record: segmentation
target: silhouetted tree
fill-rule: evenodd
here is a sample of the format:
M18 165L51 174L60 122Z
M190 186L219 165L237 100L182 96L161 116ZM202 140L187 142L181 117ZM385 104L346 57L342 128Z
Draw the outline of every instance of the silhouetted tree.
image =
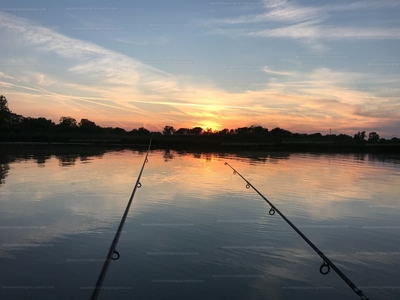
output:
M368 137L368 141L371 142L376 142L380 140L380 138L379 134L378 134L375 132L370 132Z
M180 128L174 133L177 135L187 135L189 133L190 129L188 128Z
M211 135L213 133L212 128L207 128L206 131L203 132L203 134L207 135Z
M165 126L163 131L163 135L173 135L175 132L176 131L173 126Z
M19 125L23 123L25 118L21 115L16 114L14 113L10 113L7 121L10 125L15 126Z
M95 124L96 123L87 119L81 119L81 120L78 125L79 125L79 127L80 131L87 132L99 132L101 131L101 127Z
M144 128L145 127L140 127L137 132L139 135L150 135L150 131Z
M62 116L60 119L58 126L64 128L74 128L78 127L78 125L76 119L73 118L68 116L69 117Z
M0 95L0 111L5 111L9 113L10 113L10 111L8 107L8 103L6 97L2 95Z
M119 135L127 133L126 132L126 130L122 128L116 127L117 128L112 128L112 133Z
M229 129L225 129L227 128L220 130L222 131L217 132L222 135L226 135L230 134L230 133Z
M320 133L313 133L315 134L310 134L309 137L319 139L317 138L322 138L322 134Z
M270 131L270 133L271 135L277 137L291 137L292 133L290 131L282 129L278 127L275 128Z
M95 127L98 125L94 124L96 123L87 119L81 119L80 124L79 122L79 127Z
M351 136L344 134L339 134L337 137L338 140L351 140L352 138Z
M253 130L252 128L253 135L254 134L258 136L261 136L266 134L268 133L268 129L266 128L261 127L263 126L257 126L253 127L252 125Z
M189 133L195 135L200 135L202 133L203 129L200 127L195 127L191 129L190 129Z
M11 112L8 107L8 103L6 97L2 95L0 95L0 123L4 123L8 122Z
M33 131L48 131L54 128L55 124L54 122L49 119L42 117L37 118L27 117L28 118L24 118L24 127Z
M360 132L360 131L356 134L355 134L353 139L356 140L364 140L366 136L366 135L365 131Z
M242 135L251 134L252 132L252 128L250 127L251 128L247 127L243 127L235 129L235 134Z

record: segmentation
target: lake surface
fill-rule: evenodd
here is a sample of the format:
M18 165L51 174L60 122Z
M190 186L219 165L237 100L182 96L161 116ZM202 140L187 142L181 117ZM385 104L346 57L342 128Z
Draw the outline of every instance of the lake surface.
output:
M151 151L141 179L142 187L137 191L117 247L121 256L118 261L112 261L98 299L353 299L360 299L333 270L327 275L319 274L321 259L278 214L269 216L269 205L223 163L228 162L244 176L284 214L355 284L371 299L400 299L400 187L400 155L282 153L278 152L200 153L158 150ZM89 148L60 148L53 149L0 150L0 299L89 299L143 163L146 150L102 150Z

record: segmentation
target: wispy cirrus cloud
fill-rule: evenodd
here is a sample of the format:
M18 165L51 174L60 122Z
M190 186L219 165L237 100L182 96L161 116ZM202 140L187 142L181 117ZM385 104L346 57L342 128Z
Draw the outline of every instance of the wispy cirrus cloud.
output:
M303 6L297 5L296 3L287 1L264 1L265 7L267 11L256 18L257 21L265 21L288 22L295 22L295 23L308 21L313 20L318 20L320 21L326 19L328 16L326 12L323 8L319 7Z
M337 13L371 10L391 9L400 7L399 1L361 1L344 4L339 3L331 5L324 2L311 5L302 5L292 1L282 1L268 0L264 2L264 12L255 14L239 15L235 17L228 18L201 20L210 30L211 34L222 34L230 36L249 36L267 38L287 38L302 41L307 40L312 49L319 51L325 51L329 48L322 43L327 40L360 39L400 39L400 28L394 24L391 25L385 24L371 26L358 26L355 21L349 20L344 24L336 19L342 17Z
M284 37L298 39L313 39L317 40L322 39L326 40L339 39L391 39L400 38L400 28L373 28L341 27L317 25L313 22L306 22L298 24L274 29L262 30L248 34L252 36L269 37Z
M292 76L298 73L295 72L293 71L280 71L274 70L271 68L267 66L265 66L262 70L267 73L270 74L275 75L288 76Z
M8 79L14 79L12 85L19 88L20 92L26 91L30 93L33 89L43 97L47 96L52 97L51 103L60 110L64 109L66 102L71 109L71 101L79 101L82 105L89 104L96 104L100 116L108 114L100 112L102 107L113 108L120 112L124 110L128 112L134 112L138 115L146 115L150 117L148 113L128 103L125 99L139 96L143 99L150 97L142 92L146 90L154 90L160 93L179 89L176 80L169 74L161 70L145 64L140 61L114 51L109 50L92 43L65 36L51 29L43 27L27 20L8 14L0 12L1 19L0 28L12 41L25 51L25 55L28 59L10 54L2 63L13 76L8 75ZM93 101L93 99L102 100L111 100L108 104ZM45 59L47 64L37 63ZM27 80L18 80L14 78L23 78Z

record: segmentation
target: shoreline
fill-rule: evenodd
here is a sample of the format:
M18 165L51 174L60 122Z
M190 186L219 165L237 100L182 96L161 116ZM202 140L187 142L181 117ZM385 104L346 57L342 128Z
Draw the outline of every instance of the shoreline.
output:
M365 143L361 144L351 143L335 143L332 141L290 141L268 142L222 142L194 140L184 142L180 141L174 141L174 139L152 139L152 150L157 150L161 149L170 150L196 150L209 152L218 151L263 151L303 152L338 153L365 153L400 154L400 144L394 143L379 144ZM149 144L144 142L145 138L139 141L127 143L122 140L118 144L114 139L112 143L99 139L99 140L67 142L54 142L48 141L44 142L38 141L0 141L0 147L14 147L27 149L41 147L53 147L66 146L72 148L76 146L81 147L108 148L106 147L119 148L147 148Z

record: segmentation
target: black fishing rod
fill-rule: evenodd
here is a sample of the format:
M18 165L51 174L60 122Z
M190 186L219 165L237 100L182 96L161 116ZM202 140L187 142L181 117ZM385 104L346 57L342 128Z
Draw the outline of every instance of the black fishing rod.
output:
M262 194L246 179L236 170L228 163L226 161L224 165L228 165L234 172L233 173L234 175L238 174L246 183L246 188L249 189L250 187L262 197L270 206L269 214L274 215L276 211L308 244L323 260L323 261L320 267L320 273L324 275L328 274L331 268L347 283L354 292L364 300L369 300L357 286L350 281L350 279L346 276L334 265L332 261L323 254L307 237L291 222Z
M148 161L148 155L150 150L151 144L151 139L147 151L142 167L131 195L125 211L110 248L106 259L101 272L96 283L95 288L91 297L91 300L95 300L98 296L105 277L110 264L111 260L118 260L120 256L119 252L116 249L117 244L124 225L126 219L133 199L137 188L141 187L140 179L145 165Z

